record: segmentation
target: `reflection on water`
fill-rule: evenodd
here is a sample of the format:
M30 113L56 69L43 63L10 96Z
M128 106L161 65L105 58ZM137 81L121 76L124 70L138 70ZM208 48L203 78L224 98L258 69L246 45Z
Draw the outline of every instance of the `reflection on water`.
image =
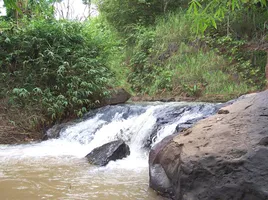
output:
M44 158L5 159L1 158L0 171L0 200L11 199L18 199L22 200L37 199L80 199L117 200L146 199L150 200L161 199L161 197L157 196L152 190L148 188L148 173L147 168L131 169L130 170L111 167L107 167L99 168L91 166L87 163L86 159L80 159L72 157L48 157Z

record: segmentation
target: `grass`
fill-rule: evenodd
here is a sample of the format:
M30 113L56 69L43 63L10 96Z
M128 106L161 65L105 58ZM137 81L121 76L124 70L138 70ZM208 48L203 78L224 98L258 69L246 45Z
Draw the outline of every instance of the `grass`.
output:
M142 68L138 73L139 78L137 82L133 81L132 85L138 85L141 89L140 93L147 94L153 96L164 92L169 92L173 95L200 98L211 97L215 96L227 100L233 98L251 91L257 90L254 86L250 85L240 77L228 60L223 56L218 54L217 51L209 47L209 45L198 39L191 33L190 20L185 13L180 12L173 14L169 14L163 18L158 19L156 26L147 28L147 33L143 31L142 35L139 35L136 44L146 44L147 40L153 41L146 59L141 60ZM137 45L133 48L137 51L132 54L132 60L140 58L134 56L145 50L141 46ZM146 85L142 80L147 80L149 76L149 80ZM149 32L154 38L147 37ZM167 56L161 60L161 56ZM136 66L134 64L133 72Z
M203 95L231 95L237 96L245 93L250 90L252 90L255 88L250 87L244 82L238 79L233 78L232 70L229 69L229 64L223 57L216 54L212 51L206 52L198 51L196 53L184 56L177 55L170 59L169 62L170 65L175 65L173 80L173 87L177 87L179 84L183 85L187 85L191 87L195 85L200 87L196 89L201 89Z

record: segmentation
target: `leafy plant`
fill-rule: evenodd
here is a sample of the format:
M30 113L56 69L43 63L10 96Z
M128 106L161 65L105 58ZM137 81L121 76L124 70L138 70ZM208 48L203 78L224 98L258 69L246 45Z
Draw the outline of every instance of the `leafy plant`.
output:
M47 119L47 123L51 123L56 120L60 120L73 115L81 116L95 105L95 101L100 101L103 97L109 95L109 89L112 85L112 77L113 73L107 65L107 56L109 52L106 45L101 44L99 38L93 37L93 33L88 32L88 27L76 22L35 20L28 24L23 28L5 31L0 36L0 40L2 47L0 54L0 60L2 60L0 71L4 76L0 77L1 84L10 98L10 103L19 107L30 107L35 108Z

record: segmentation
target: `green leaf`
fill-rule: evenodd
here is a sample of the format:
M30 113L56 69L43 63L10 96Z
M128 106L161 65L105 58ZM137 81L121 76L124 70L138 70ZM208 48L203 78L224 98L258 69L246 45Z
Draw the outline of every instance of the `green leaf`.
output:
M217 25L215 19L212 18L211 21L212 24L215 29L217 29Z
M4 2L5 7L12 9L18 10L17 11L21 14L23 14L21 10L17 5L17 1L15 0L3 0Z
M5 39L5 43L10 43L11 41L8 37Z

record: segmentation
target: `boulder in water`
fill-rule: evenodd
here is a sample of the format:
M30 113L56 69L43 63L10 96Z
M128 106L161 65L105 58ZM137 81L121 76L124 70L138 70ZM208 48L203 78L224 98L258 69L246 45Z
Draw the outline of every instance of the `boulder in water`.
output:
M223 109L228 110L228 114L217 114L199 122L191 128L177 135L172 138L168 138L156 145L150 153L149 159L150 179L150 187L163 194L170 195L177 200L185 200L189 199L198 200L230 199L235 200L268 200L268 128L267 124L268 118L268 89L266 91L238 100L233 104Z
M117 141L110 142L94 149L85 157L88 159L89 163L96 165L103 166L107 165L109 162L110 161L114 161L126 157L130 154L130 150L128 145L122 140L115 140Z
M170 159L174 160L176 166L177 161L176 156L174 158L174 152L177 152L176 149L172 149L174 150L171 155L173 157L169 157L167 156L169 155L165 155L165 148L171 146L170 143L175 136L176 135L170 135L165 138L154 146L153 147L150 152L149 159L149 167L150 187L152 188L162 195L164 196L168 196L169 197L173 195L173 190L171 178L168 175L163 167L161 162L163 158L168 157L169 160Z

